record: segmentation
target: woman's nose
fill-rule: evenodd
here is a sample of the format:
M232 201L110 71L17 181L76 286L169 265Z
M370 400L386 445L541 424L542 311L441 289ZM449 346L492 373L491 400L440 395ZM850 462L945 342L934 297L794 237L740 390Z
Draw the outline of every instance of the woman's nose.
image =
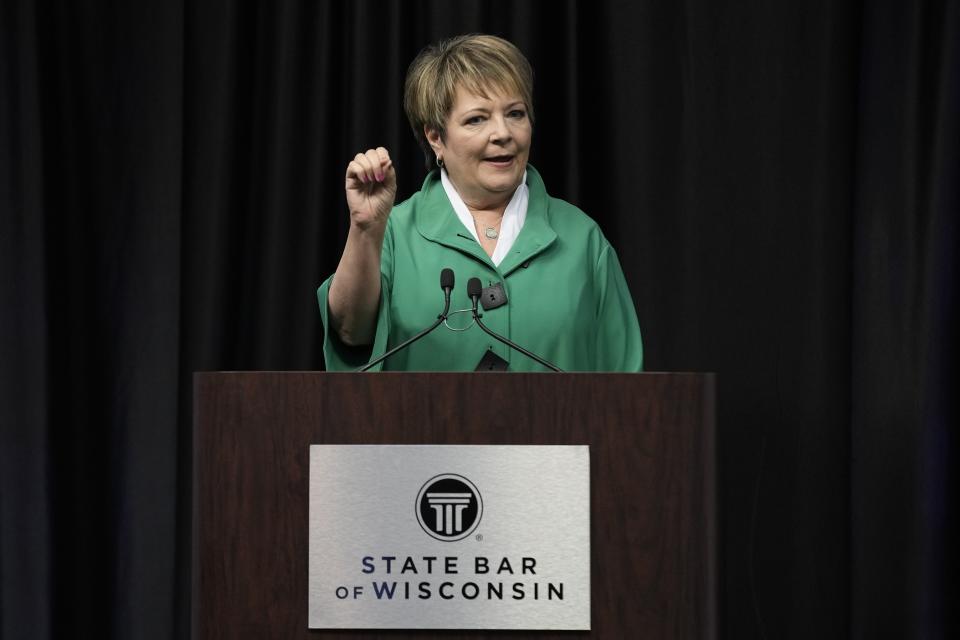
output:
M504 117L502 115L493 117L491 121L493 127L491 133L491 141L496 142L501 142L508 141L511 137L511 132Z

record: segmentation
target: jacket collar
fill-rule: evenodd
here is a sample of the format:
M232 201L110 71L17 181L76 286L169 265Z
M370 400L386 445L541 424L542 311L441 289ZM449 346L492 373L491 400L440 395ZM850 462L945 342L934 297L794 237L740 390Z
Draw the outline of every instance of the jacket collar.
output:
M527 184L529 191L527 215L522 229L509 253L497 268L476 241L463 226L453 209L442 186L438 170L433 170L427 175L421 190L421 202L415 212L415 224L418 231L424 238L467 254L506 276L551 245L558 237L549 223L549 197L539 173L528 163L527 168Z

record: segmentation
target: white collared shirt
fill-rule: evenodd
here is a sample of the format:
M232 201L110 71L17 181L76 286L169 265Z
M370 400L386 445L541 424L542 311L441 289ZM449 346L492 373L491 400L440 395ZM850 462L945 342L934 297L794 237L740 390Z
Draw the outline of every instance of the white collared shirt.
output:
M510 251L524 224L527 212L529 191L526 183L527 175L525 170L521 183L515 191L503 214L495 250L490 259L497 267ZM445 167L441 171L441 182L448 198L457 216L475 239L480 243L480 239L477 233L474 219L448 176Z

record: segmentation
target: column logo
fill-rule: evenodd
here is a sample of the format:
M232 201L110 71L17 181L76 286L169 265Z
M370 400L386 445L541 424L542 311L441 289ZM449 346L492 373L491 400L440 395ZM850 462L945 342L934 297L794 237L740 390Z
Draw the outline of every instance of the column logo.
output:
M475 485L465 477L454 474L441 474L430 479L420 489L416 502L416 513L418 521L426 533L439 540L452 541L463 539L472 533L479 523L482 513L482 502L480 494Z

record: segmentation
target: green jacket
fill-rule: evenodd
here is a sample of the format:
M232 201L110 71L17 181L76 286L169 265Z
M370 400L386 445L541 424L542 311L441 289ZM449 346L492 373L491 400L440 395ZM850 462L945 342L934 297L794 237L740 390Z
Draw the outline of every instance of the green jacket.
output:
M328 371L353 370L430 325L443 308L443 294L438 283L441 270L447 266L455 272L456 284L451 300L451 310L470 308L465 285L470 278L479 277L484 287L502 281L508 300L506 305L481 313L487 327L567 371L609 371L634 372L642 370L642 343L637 317L617 255L594 221L576 207L548 195L538 171L527 166L529 197L526 221L511 250L497 268L454 213L436 170L427 175L421 190L392 210L385 233L381 264L382 292L373 346L359 349L345 346L330 328L327 298L332 276L317 291L325 334L324 353ZM373 369L411 371L472 371L489 348L508 361L510 371L545 371L544 367L483 333L477 325L459 333L442 326ZM451 325L464 327L470 314L460 314Z

